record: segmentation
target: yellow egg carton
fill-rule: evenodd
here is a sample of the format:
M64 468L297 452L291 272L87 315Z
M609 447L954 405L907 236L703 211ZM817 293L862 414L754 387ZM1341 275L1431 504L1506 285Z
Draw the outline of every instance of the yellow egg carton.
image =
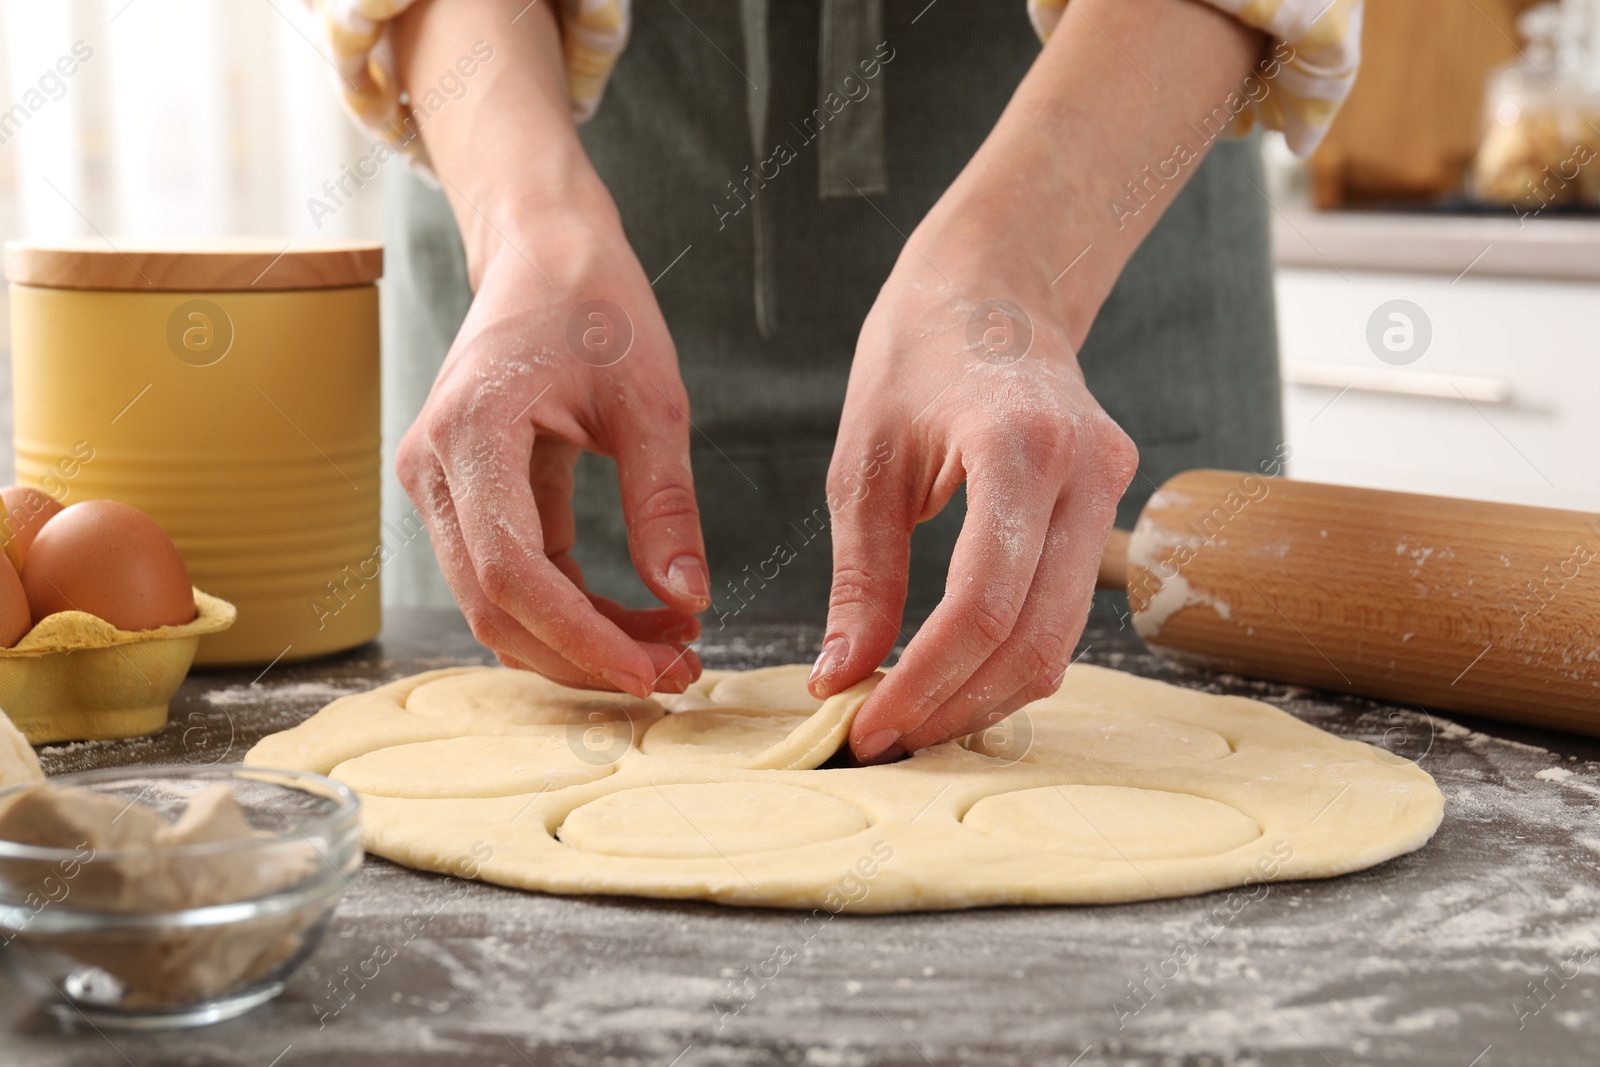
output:
M0 649L0 706L32 745L72 740L124 739L152 734L166 726L169 703L189 671L201 637L228 629L237 618L234 605L194 589L197 617L187 624L128 632L83 611L66 611L46 616L10 649Z

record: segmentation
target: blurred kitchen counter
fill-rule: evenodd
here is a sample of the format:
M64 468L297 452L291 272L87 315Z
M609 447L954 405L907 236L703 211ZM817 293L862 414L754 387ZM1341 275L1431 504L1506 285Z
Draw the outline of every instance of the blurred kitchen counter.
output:
M1600 452L1600 420L1595 419L1594 398L1600 395L1600 365L1593 359L1595 323L1600 322L1600 220L1574 217L1516 217L1364 212L1319 213L1288 207L1273 210L1272 229L1289 474L1306 480L1600 512L1600 479L1593 474L1590 458Z
M1436 274L1584 280L1600 282L1600 218L1538 216L1516 217L1356 211L1318 212L1297 206L1274 211L1271 222L1274 260L1279 267L1318 269L1419 272Z

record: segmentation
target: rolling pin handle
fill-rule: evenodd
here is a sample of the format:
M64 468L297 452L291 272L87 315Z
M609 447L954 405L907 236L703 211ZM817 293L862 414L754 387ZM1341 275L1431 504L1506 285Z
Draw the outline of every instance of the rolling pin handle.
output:
M1127 556L1131 536L1129 532L1118 528L1113 528L1105 547L1097 574L1096 589L1127 590Z

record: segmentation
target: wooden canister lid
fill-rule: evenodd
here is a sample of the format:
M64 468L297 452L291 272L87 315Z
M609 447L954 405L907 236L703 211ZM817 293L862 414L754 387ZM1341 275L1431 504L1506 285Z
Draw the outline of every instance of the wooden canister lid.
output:
M368 242L246 237L220 238L114 238L94 237L41 241L8 241L5 245L4 266L7 279L13 283L50 288L147 291L233 291L318 289L369 285L382 275L382 245Z

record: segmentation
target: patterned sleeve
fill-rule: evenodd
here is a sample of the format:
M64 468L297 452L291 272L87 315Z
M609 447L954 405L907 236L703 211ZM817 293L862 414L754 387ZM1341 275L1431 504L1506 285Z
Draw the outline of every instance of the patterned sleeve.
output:
M336 83L347 108L365 129L426 168L426 152L417 133L430 111L426 96L402 99L386 25L416 0L310 0L338 76ZM594 114L614 64L627 43L630 0L555 0L560 23L568 87L574 116L580 123ZM493 55L492 47L474 48L472 57L462 57L469 67Z
M1205 0L1213 6L1270 35L1276 44L1243 91L1221 102L1236 132L1247 131L1256 120L1285 133L1291 150L1304 156L1316 148L1350 89L1357 71L1363 0ZM402 99L387 38L387 24L415 0L309 0L316 12L334 64L345 104L364 128L425 167L426 156L417 132L429 113L426 101ZM562 35L568 85L574 115L580 123L594 114L611 72L627 41L630 27L630 0L556 0ZM1068 0L1026 0L1029 15L1041 38L1047 38L1066 12Z
M1318 146L1354 81L1359 63L1363 0L1204 0L1212 6L1269 35L1275 44L1243 90L1218 104L1231 113L1234 132L1247 132L1256 121L1284 133L1290 149L1300 156L1308 155ZM1027 0L1030 18L1041 37L1046 39L1064 15L1069 0Z

